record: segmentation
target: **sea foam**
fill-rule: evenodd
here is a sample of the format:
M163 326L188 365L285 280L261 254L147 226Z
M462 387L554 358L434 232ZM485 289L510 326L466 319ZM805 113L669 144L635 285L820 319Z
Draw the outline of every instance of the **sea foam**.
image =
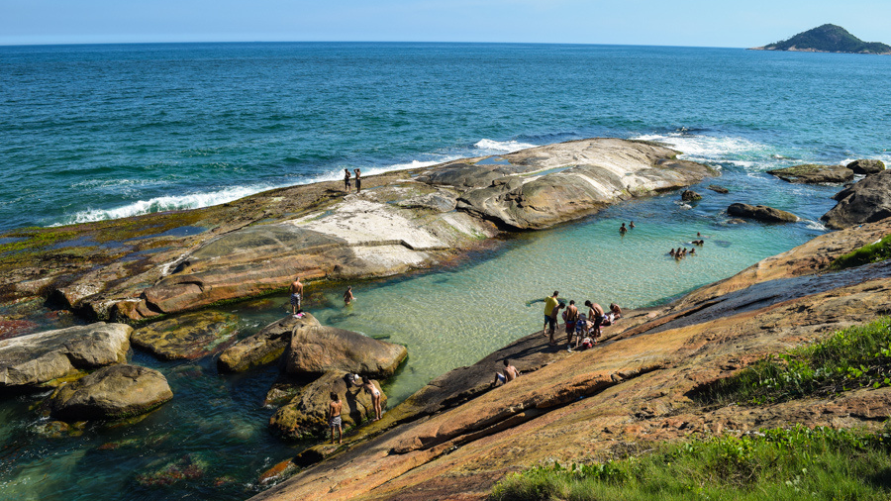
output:
M510 153L530 148L536 147L537 145L526 143L522 143L514 140L502 142L488 139L483 139L474 144L474 147L485 152L504 153Z

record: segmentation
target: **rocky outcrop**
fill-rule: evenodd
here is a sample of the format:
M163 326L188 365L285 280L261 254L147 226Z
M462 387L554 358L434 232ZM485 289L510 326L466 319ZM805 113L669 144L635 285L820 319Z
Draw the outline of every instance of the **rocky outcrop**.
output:
M856 174L869 175L878 173L884 171L886 167L884 163L880 160L861 159L850 163L845 166Z
M145 413L159 406L173 398L173 394L165 378L160 372L148 368L124 364L102 368L75 382L60 387L52 397L51 406L51 416L64 421L109 420L126 418Z
M728 189L721 186L715 185L710 185L706 188L708 189L721 194L728 194L729 190Z
M374 410L370 395L360 387L353 385L348 379L348 374L340 372L329 372L303 388L288 404L277 410L270 420L270 427L279 434L290 439L298 439L322 434L327 428L327 412L331 401L329 393L334 392L340 396L343 404L342 419L344 428L353 427L374 416ZM386 395L381 392L382 407L386 407ZM378 381L371 381L376 388L381 391Z
M164 360L195 359L210 355L223 348L229 342L233 341L236 334L237 316L218 312L202 312L159 321L133 331L131 338L133 345L145 350Z
M241 372L253 367L270 363L279 359L289 345L293 332L308 327L320 327L319 322L309 313L305 313L303 318L295 318L290 315L265 327L258 333L239 341L223 351L218 360L218 368L224 372Z
M879 221L891 217L891 171L885 170L879 173L868 176L855 184L851 187L841 191L833 197L838 203L835 207L820 218L828 228L839 229L861 224Z
M781 169L771 170L768 173L788 182L813 184L824 183L843 183L853 180L854 176L854 171L845 166L837 165L832 166L811 164L805 164Z
M132 328L123 324L97 323L85 326L80 326L17 337L0 341L0 390L25 389L34 389L58 379L82 375L84 371L96 369L107 365L125 362L129 346L129 339Z
M364 500L484 499L495 482L512 472L555 461L569 465L622 452L623 443L633 442L649 447L664 441L801 424L816 426L881 428L881 417L891 412L891 388L857 389L826 397L815 397L762 406L732 405L701 407L690 400L694 392L766 356L826 338L837 329L874 319L877 313L891 311L891 264L884 262L830 274L808 274L766 281L714 298L700 301L687 299L664 306L629 312L595 349L563 356L511 383L444 406L440 410L392 427L372 425L374 433L361 430L338 453L313 455L319 462L253 499ZM798 273L825 259L798 248L781 260L774 259L764 267ZM860 240L872 238L878 228L870 225L865 236L848 229L850 237ZM809 249L822 249L831 244L827 241ZM399 405L384 416L399 413Z
M702 196L698 193L694 191L690 190L684 190L681 195L681 199L685 202L690 202L702 200Z
M386 378L393 374L407 355L407 349L403 346L374 339L358 333L330 327L315 325L303 325L293 331L285 359L285 371L293 375L319 375L334 371L343 373L348 372L376 378Z
M753 206L748 204L739 203L735 203L728 206L727 213L731 216L752 219L767 222L795 222L800 219L796 216L788 212L762 205Z

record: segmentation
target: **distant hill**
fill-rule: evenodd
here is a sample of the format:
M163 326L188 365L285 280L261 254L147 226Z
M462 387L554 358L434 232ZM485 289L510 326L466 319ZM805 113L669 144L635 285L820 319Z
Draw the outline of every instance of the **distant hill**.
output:
M755 50L784 51L872 54L891 55L891 46L876 42L865 42L856 37L840 26L830 24L826 24L799 34L787 40L751 49Z

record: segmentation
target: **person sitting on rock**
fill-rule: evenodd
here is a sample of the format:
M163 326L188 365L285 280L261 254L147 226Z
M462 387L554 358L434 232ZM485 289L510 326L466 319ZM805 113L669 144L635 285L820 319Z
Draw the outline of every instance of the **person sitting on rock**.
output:
M342 444L342 419L341 415L342 409L342 402L339 396L336 392L331 392L330 395L331 400L328 411L328 422L331 433L331 443L334 444L335 430L337 431L338 439L338 444Z
M367 376L363 376L362 381L364 390L371 395L373 408L375 413L375 417L373 421L376 421L382 418L381 397L381 392L378 390Z
M511 365L509 360L505 359L503 362L504 368L504 373L496 372L495 380L493 381L492 386L497 386L499 382L503 385L508 382L512 381L518 377L520 373L518 369L512 365Z

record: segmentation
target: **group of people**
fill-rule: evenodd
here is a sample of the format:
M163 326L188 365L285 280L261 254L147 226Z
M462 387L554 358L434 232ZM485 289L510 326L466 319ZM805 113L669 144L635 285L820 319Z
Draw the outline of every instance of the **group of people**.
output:
M289 294L290 304L292 308L292 314L294 318L301 318L304 314L302 307L304 288L304 284L300 281L300 277L298 275L289 287ZM343 295L343 298L345 306L349 306L356 299L352 291L352 286L348 286Z
M349 169L345 167L344 171L345 175L344 180L344 191L349 192L351 188L351 173ZM354 171L356 190L357 193L361 192L361 172L359 168L355 168Z
M619 230L620 234L624 235L629 229L634 229L635 225L633 221L632 220L627 228L624 222L620 226Z
M691 256L696 255L696 246L702 247L704 245L704 241L700 232L697 232L697 239L693 240L689 243L693 245L694 247L688 250L686 247L680 247L676 249L672 248L669 252L668 255L678 260L683 259L689 255Z
M382 396L380 391L367 376L362 376L356 375L346 375L351 386L357 386L370 395L375 415L374 422L382 418ZM335 438L335 431L338 438L338 444L342 443L342 413L343 403L340 396L337 392L332 391L330 394L331 403L330 401L327 414L329 427L331 431L331 442L333 445Z
M555 340L555 333L557 325L557 316L560 311L565 309L562 314L567 338L567 351L573 351L573 338L575 338L575 349L587 349L592 347L602 335L602 329L613 324L622 316L621 308L615 303L610 303L608 313L597 303L587 300L583 303L588 309L587 315L579 310L573 299L567 303L559 300L559 291L554 291L553 295L545 299L543 332L547 332L549 339L549 344L553 346L557 344Z

